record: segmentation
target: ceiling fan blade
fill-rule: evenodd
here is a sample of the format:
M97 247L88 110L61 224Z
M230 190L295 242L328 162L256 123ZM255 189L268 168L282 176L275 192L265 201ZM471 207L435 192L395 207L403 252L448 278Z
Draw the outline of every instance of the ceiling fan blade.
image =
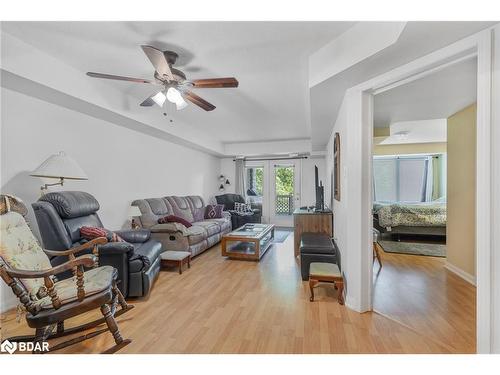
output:
M204 79L192 80L195 88L231 88L238 87L239 83L234 77L229 77L227 78L218 78Z
M163 52L155 47L145 45L141 45L142 49L151 62L155 69L161 77L166 77L169 81L173 81L174 79L172 72Z
M153 106L155 103L155 102L152 98L153 95L149 97L143 101L140 105L140 106L147 107Z
M129 77L113 75L100 73L92 72L87 72L86 74L91 77L98 78L127 81L138 83L156 84L156 82L154 81L138 78Z
M215 109L216 107L202 98L190 91L185 91L183 97L187 100L198 106L206 111L211 111Z

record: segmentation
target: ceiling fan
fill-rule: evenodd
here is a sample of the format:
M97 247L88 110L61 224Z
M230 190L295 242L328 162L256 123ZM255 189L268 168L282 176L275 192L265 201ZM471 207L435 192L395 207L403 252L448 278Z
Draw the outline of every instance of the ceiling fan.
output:
M178 54L172 51L162 51L154 47L146 45L141 45L141 48L149 59L155 69L154 76L154 80L143 79L92 72L85 73L91 77L118 80L156 85L162 87L160 91L150 96L139 105L144 106L153 106L155 103L162 108L166 100L176 105L177 111L185 108L188 104L186 100L198 106L206 111L213 111L216 107L191 91L191 89L202 88L229 88L238 87L238 82L234 77L187 80L185 74L181 71L172 67L178 58Z

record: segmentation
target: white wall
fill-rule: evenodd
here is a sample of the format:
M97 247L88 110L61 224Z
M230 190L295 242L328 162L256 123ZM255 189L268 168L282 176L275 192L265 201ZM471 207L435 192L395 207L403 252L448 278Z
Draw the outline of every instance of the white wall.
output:
M327 153L325 163L326 182L325 193L325 200L332 209L334 214L334 238L341 253L342 269L348 286L350 282L350 275L347 265L349 260L348 221L349 214L347 200L349 195L348 188L348 183L346 161L347 154L345 145L348 139L348 117L346 100L345 98L339 110L337 119L332 129L332 133L329 141L327 145ZM334 136L338 131L340 138L340 146L341 174L340 187L341 201L335 200L332 195L333 173L333 158ZM351 297L346 287L347 294L346 301L350 307L351 302L347 299Z
M492 218L492 238L491 245L492 256L491 263L492 279L492 289L491 294L492 304L491 308L492 324L492 346L492 353L500 353L500 245L500 233L497 228L500 228L500 185L498 182L500 179L500 149L498 146L500 143L500 109L498 105L500 102L500 25L495 27L493 37L492 82L492 131L491 135L492 145L492 177L493 181L492 202L493 213Z
M93 194L101 204L99 214L105 226L110 229L118 229L128 225L126 214L128 206L132 200L139 198L159 197L169 195L201 195L208 201L217 190L220 167L219 158L153 137L9 90L1 88L1 192L16 194L29 205L38 199L42 179L30 177L29 173L50 155L62 150L73 157L88 175L89 181L68 181L63 190L82 190ZM9 289L6 293L2 293L0 311L12 307L12 294ZM29 219L35 233L38 233L34 216L30 213Z

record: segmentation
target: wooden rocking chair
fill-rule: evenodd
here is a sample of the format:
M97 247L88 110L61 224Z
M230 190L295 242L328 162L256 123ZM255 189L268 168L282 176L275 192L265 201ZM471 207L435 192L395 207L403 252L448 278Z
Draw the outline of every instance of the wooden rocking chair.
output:
M135 307L126 302L116 285L117 270L109 266L98 267L98 245L106 243L106 238L98 238L65 251L56 251L42 250L23 217L19 212L11 211L12 207L23 207L22 203L18 198L2 195L0 199L0 276L11 288L19 300L22 308L26 310L26 319L29 327L35 328L35 335L9 337L9 342L34 342L34 353L39 353L40 344L46 340L84 331L106 323L107 328L94 331L58 344L49 348L50 352L78 343L108 331L113 335L115 345L102 353L108 354L113 353L132 342L121 337L115 318ZM99 307L104 317L79 326L66 329L64 325L65 320L87 312ZM47 256L67 256L69 260L53 268ZM72 269L73 278L57 281L55 275ZM90 248L93 253L76 257L75 255Z

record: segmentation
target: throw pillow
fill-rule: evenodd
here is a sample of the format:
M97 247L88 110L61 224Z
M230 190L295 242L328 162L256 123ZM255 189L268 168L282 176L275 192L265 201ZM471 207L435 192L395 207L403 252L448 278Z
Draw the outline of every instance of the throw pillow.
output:
M217 204L213 205L207 205L205 211L205 219L209 219L222 218L222 213L224 206L225 205L220 204Z
M158 223L160 224L171 223L179 223L183 225L187 228L191 227L192 225L191 223L183 218L173 215L169 215L158 219Z
M91 240L100 237L105 237L110 242L125 242L120 236L113 232L104 228L85 226L80 227L80 236L85 239L90 241Z
M244 203L235 202L235 211L239 213L248 213L253 212L250 204Z

